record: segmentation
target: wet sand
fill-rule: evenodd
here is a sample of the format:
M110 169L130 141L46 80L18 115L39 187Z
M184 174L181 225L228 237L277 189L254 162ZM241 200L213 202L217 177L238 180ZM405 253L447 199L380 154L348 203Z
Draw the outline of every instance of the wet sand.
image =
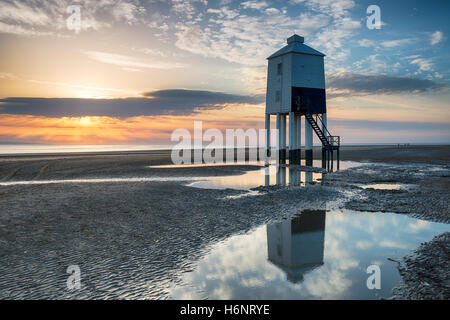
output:
M395 299L400 299L421 300L425 299L429 300L433 299L450 300L450 276L449 271L450 249L450 232L447 232L435 237L430 241L421 245L412 253L404 257L399 263L399 270L402 277L401 283L393 289ZM430 267L433 269L431 272Z
M201 189L189 187L182 181L161 181L48 184L0 186L0 299L68 299L72 298L93 299L162 299L169 298L166 290L170 283L179 281L180 274L189 270L210 244L226 238L232 234L245 232L257 225L289 217L304 209L326 209L332 202L334 206L367 211L387 211L415 215L434 221L449 222L449 172L450 146L411 147L403 149L388 147L349 147L341 151L341 159L383 162L326 175L322 183L305 187L259 187L260 195L231 199L226 197L241 194L245 191L228 189L222 190ZM0 182L59 179L75 179L143 177L154 178L182 177L189 181L192 177L207 176L239 175L248 170L257 170L259 166L222 166L191 168L149 168L148 165L167 164L170 159L168 152L151 151L141 152L97 154L33 155L0 157ZM66 289L66 267L73 264L81 266L83 290L72 292ZM417 188L402 190L363 189L355 184L392 182L414 184Z

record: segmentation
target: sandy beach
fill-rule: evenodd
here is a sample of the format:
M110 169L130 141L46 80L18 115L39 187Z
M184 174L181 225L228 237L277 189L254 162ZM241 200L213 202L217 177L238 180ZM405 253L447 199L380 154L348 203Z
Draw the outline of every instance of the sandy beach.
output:
M449 223L450 169L450 146L377 146L373 147L341 147L341 160L361 162L359 166L324 175L321 181L304 187L294 186L261 186L253 189L259 193L254 196L234 197L248 191L233 189L206 189L187 186L195 177L236 176L261 167L254 165L244 165L168 168L150 167L157 165L170 164L170 153L166 151L128 152L96 154L10 155L0 157L0 299L169 299L168 287L179 282L182 274L192 269L196 261L205 254L209 246L234 234L244 233L258 225L291 217L303 209L329 210L334 208L360 211L401 213L429 221ZM431 263L440 266L427 268L428 276L438 280L430 281L426 298L448 298L450 293L447 276L436 271L449 268L448 256L444 255ZM79 265L83 273L83 290L73 292L66 289L67 265ZM393 298L422 298L410 293L421 280L412 281L410 276ZM362 185L383 184L413 185L410 189L388 190L362 187ZM30 181L75 180L65 183L30 183ZM439 241L430 250L443 251ZM105 180L91 183L84 181L93 179ZM107 181L113 178L123 179L119 181ZM447 240L443 247L449 249ZM317 148L315 158L321 152ZM142 178L138 182L130 178Z

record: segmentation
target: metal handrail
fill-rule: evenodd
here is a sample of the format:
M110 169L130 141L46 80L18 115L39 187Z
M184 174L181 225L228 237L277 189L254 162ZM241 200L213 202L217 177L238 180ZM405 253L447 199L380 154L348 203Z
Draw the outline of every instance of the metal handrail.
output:
M330 136L327 136L328 143L333 146L335 145L340 146L340 136L334 136L328 135Z
M331 134L328 130L326 124L325 126L322 120L322 117L318 115L316 115L316 120L317 118L319 119L323 129L324 128L325 128L327 135L327 136L331 136ZM317 120L316 121L317 123Z
M324 134L323 129L324 127L327 135L325 136L327 143L331 146L335 146L336 144L339 148L340 144L340 136L334 136L328 131L327 126L324 125L322 118L320 115L316 115L316 123L319 127L319 128L323 135ZM318 123L317 119L319 119L321 126L322 124L322 130L320 127ZM314 119L312 115L313 114L308 113L310 117Z

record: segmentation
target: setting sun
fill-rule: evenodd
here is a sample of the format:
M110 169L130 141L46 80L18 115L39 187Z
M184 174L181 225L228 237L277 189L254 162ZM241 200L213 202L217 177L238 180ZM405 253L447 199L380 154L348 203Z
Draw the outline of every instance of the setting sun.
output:
M92 124L91 117L87 116L85 117L81 117L79 120L79 124L82 125L87 126Z

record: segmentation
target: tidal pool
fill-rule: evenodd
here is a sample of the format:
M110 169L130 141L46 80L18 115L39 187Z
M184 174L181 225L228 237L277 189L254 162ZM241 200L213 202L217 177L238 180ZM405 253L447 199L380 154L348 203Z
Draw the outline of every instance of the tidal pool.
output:
M394 213L376 213L349 211L304 210L292 219L260 226L247 233L233 236L208 248L206 255L196 263L194 270L183 274L180 284L171 286L169 294L172 299L377 299L391 296L391 289L397 285L401 279L397 269L397 263L387 258L399 260L422 243L430 240L436 235L450 230L450 225L425 221ZM381 289L369 290L366 283L370 274L366 272L369 265L379 265L381 273Z
M265 167L263 162L236 162L232 163L199 164L173 165L164 165L150 166L150 168L171 168L194 167L219 166L240 165L257 165L262 169L246 171L239 175L211 176L212 177L193 176L195 177L174 176L166 177L162 176L146 177L119 177L67 179L33 180L5 181L0 182L0 186L28 185L57 184L67 183L71 184L88 183L140 183L164 181L192 181L186 185L193 187L215 189L225 189L227 188L247 190L258 186L279 185L302 185L313 182L320 182L323 173L305 171L300 168L290 168L286 166L281 167L274 165ZM341 169L346 169L352 167L360 166L361 163L346 161L341 162ZM315 160L312 170L319 169L320 161Z
M375 183L377 184L357 185L365 189L386 190L407 190L418 186L410 184L390 183Z
M227 188L245 190L261 186L278 185L304 185L307 183L320 182L322 178L322 173L307 172L286 167L277 167L271 166L258 170L248 171L241 175L219 176L199 178L201 180L192 182L186 185L193 187L211 189L225 189Z
M227 188L245 190L261 186L278 185L284 186L291 185L306 185L307 183L320 182L322 179L322 173L306 171L298 167L280 166L271 165L267 167L263 167L259 170L252 170L240 175L217 176L211 177L197 178L196 181L189 183L188 186L200 188L213 189L225 189ZM340 167L341 170L363 165L360 163L349 161L342 161ZM321 162L320 160L314 160L313 165L315 169L320 168ZM180 165L176 167L181 167L184 165Z
M14 181L0 182L0 186L28 185L54 184L59 184L66 183L70 184L89 183L118 183L141 182L147 182L170 181L185 181L191 179L184 177L134 177L130 178L105 178L73 179L65 179L59 180L55 179L49 180L36 180Z

